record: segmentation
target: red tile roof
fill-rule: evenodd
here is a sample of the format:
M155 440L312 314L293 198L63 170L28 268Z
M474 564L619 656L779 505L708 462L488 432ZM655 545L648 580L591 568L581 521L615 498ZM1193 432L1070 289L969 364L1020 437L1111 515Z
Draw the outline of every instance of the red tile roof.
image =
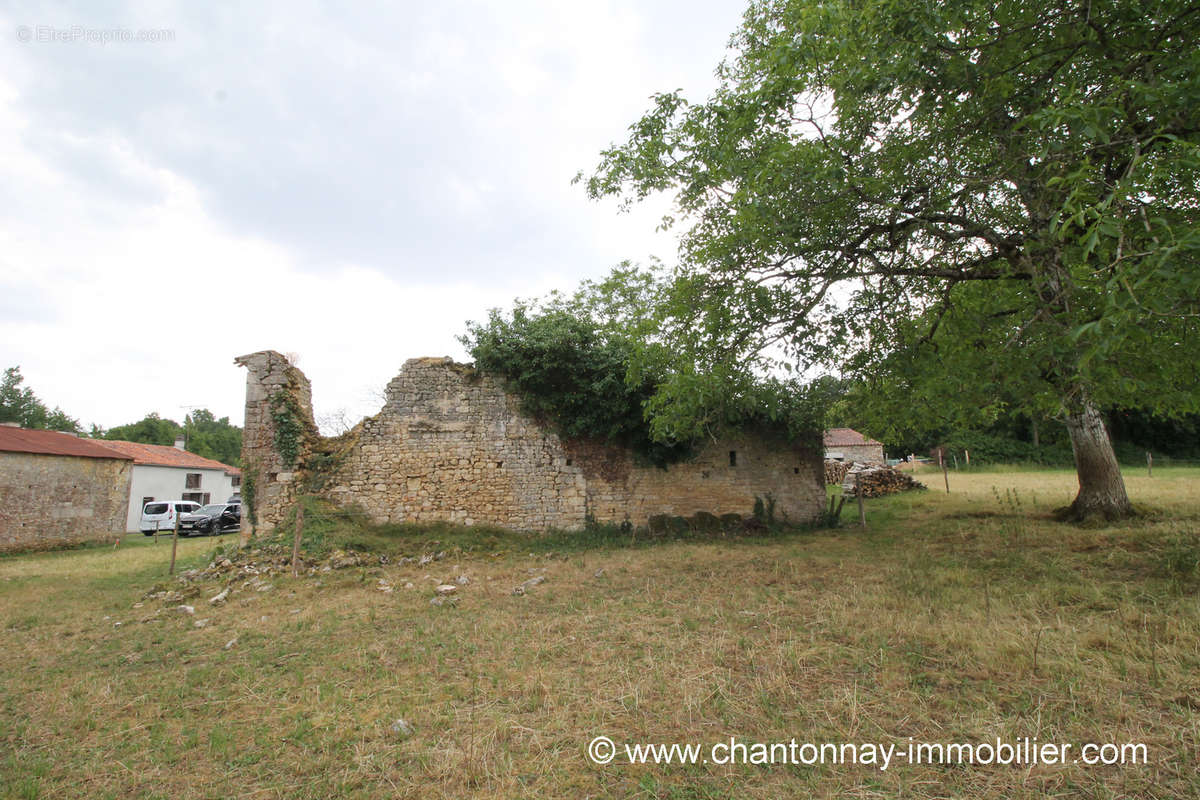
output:
M240 470L217 461L210 459L170 446L137 443L119 440L96 440L96 444L101 445L134 460L134 465L149 465L200 469L221 470L230 474L240 474Z
M850 428L832 428L825 431L823 441L825 447L882 445L882 443L866 437L862 434Z
M26 429L0 425L0 451L122 460L131 460L132 456L117 452L94 441L55 431Z

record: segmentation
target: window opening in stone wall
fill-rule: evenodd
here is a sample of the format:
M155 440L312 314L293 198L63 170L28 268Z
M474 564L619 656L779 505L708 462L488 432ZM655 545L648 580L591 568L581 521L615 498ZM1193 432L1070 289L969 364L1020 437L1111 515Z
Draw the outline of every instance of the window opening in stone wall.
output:
M567 458L565 462L565 466L571 467L573 462L571 458Z
M729 463L730 467L737 467L737 453L734 449L729 452Z
M185 480L185 488L190 489L195 489L200 488L201 482L201 473L187 473Z
M795 467L793 471L795 472L793 473L798 475L800 471L798 467Z

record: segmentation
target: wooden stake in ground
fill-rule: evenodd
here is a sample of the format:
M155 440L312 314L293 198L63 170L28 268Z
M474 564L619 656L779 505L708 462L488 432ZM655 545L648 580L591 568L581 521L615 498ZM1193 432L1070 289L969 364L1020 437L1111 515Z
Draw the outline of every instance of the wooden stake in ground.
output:
M864 528L867 526L865 513L865 509L861 481L862 472L858 472L855 477L856 494L860 518L860 525Z
M176 558L177 546L179 535L181 513L176 512L175 519L175 525L173 535L172 550L169 571L169 575L173 575Z
M292 572L293 576L298 576L298 559L304 523L304 511L303 502L297 504L295 534L293 546L292 561Z
M1147 461L1148 473L1148 477L1152 477L1152 473L1153 459L1151 452L1147 451L1146 455Z
M964 449L964 452L966 465L969 467L970 462L969 455L969 450Z
M950 489L948 481L948 469L947 465L944 460L940 456L940 450L939 453L939 460L941 464L943 470L946 492L950 494Z

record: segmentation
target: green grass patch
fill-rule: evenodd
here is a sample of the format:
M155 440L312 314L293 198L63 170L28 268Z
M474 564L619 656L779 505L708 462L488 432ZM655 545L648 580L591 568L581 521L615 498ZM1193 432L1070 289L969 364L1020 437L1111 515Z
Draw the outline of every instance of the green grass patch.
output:
M1071 499L1070 471L952 473L949 495L934 471L919 476L931 490L866 501L867 528L848 501L840 527L766 534L646 537L605 527L537 536L447 525L377 526L306 505L306 547L407 555L446 553L428 564L379 563L304 576L270 575L268 591L244 587L219 606L207 602L229 579L200 586L185 601L195 614L142 597L166 577L171 544L127 536L121 546L0 557L0 797L596 797L695 798L856 797L1197 797L1195 721L1200 702L1200 587L1197 583L1200 469L1128 476L1131 496L1154 514L1117 525L1080 528L1055 522L1049 511ZM712 743L734 735L746 741L976 741L1037 735L1042 742L1145 742L1152 760L1146 766L1002 768L894 765L887 771L847 767L592 765L586 743L601 733L621 742ZM214 548L236 546L228 537L179 541L180 566L206 564ZM434 585L461 577L455 602L433 606ZM539 575L546 579L515 595L514 588Z

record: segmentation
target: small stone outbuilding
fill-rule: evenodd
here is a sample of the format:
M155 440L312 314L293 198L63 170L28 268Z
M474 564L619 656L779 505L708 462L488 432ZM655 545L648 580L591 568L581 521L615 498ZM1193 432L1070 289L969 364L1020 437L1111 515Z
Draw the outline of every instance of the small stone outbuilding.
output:
M865 436L852 428L832 428L825 431L823 441L825 452L825 459L829 460L851 462L873 462L882 463L884 459L883 443Z
M48 548L117 536L124 530L133 459L86 439L55 431L23 429L6 423L0 425L0 551Z
M663 468L640 464L629 450L591 441L563 441L554 432L521 412L519 401L494 378L446 358L411 358L387 387L384 409L338 440L322 440L312 420L311 389L307 378L276 351L262 351L237 358L236 363L248 369L243 453L244 503L253 503L259 527L273 528L301 492L317 494L341 506L361 508L375 522L450 521L467 525L484 524L521 530L580 529L590 520L643 526L654 516L752 515L757 498L772 503L776 517L799 523L815 520L823 511L825 495L821 451L747 431L709 442L690 460Z

